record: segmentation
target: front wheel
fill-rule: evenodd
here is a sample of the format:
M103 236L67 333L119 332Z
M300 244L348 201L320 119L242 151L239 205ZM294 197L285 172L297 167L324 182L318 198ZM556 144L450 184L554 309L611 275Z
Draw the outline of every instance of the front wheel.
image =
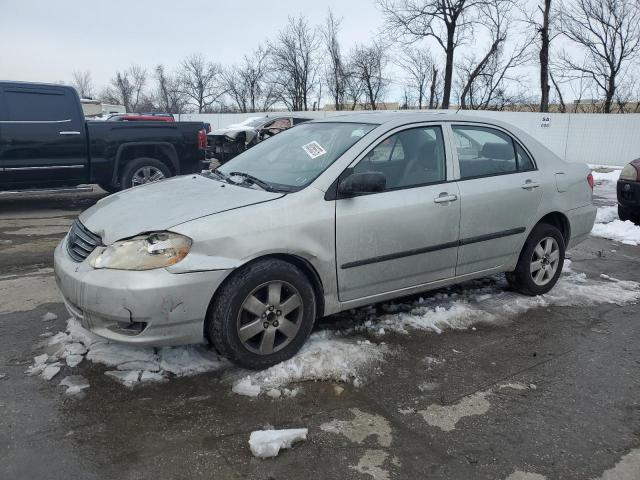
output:
M512 287L519 292L531 296L544 294L551 290L558 280L562 270L565 252L565 244L563 236L557 228L548 224L538 224L533 229L522 250L515 270L506 274L507 279Z
M206 322L206 335L218 352L240 366L251 369L263 369L288 359L297 353L310 334L315 320L316 306L314 290L304 273L293 265L278 259L269 259L256 262L238 270L220 288L215 297Z

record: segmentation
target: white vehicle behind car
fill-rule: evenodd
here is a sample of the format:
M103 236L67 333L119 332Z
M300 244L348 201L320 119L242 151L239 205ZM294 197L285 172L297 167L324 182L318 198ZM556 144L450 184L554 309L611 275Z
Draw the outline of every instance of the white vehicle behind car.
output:
M82 214L55 252L55 275L70 312L94 333L115 341L144 345L171 345L209 341L222 355L247 368L264 368L293 356L307 339L317 318L336 312L503 272L513 287L527 296L544 294L554 286L562 270L565 251L587 238L597 212L592 203L592 176L586 165L566 163L529 135L502 122L452 114L388 113L346 115L299 125L253 147L211 173L184 176L132 189L106 198Z

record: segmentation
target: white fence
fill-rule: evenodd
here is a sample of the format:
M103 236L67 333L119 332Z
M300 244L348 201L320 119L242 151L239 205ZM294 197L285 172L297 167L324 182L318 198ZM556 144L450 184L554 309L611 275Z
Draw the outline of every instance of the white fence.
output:
M562 158L572 162L582 162L594 165L604 165L621 166L636 158L640 158L640 114L549 114L522 112L465 111L464 114L475 115L503 120L525 131L540 141ZM187 121L192 120L209 122L213 129L224 127L230 124L240 122L247 118L262 115L256 112L247 114L187 114L179 115L179 120ZM325 118L335 115L342 115L348 112L319 111L315 112L295 112L290 115L314 118ZM277 112L268 112L269 117L284 114Z

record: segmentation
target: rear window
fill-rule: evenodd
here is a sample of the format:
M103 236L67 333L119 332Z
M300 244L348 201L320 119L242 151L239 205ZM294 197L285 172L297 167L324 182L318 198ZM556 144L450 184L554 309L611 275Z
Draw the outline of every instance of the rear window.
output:
M62 92L42 92L11 90L5 90L4 95L5 102L8 113L8 120L13 121L52 121L71 120L73 117L73 109L74 103Z

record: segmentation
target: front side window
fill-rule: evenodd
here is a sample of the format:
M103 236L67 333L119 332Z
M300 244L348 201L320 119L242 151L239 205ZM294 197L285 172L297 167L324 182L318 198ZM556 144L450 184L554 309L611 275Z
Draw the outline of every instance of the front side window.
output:
M510 136L496 129L472 126L452 126L457 152L461 179L465 179L526 171L535 169L531 159L518 143L513 140Z
M227 176L237 171L250 175L268 184L273 188L288 191L298 190L309 184L323 172L347 150L373 129L377 125L371 124L336 122L324 122L320 123L305 123L287 130L264 141L243 152L216 170Z
M442 182L446 180L445 152L441 127L423 127L404 130L388 137L382 141L366 155L354 168L354 173L372 172L374 171L383 173L386 178L387 190Z

